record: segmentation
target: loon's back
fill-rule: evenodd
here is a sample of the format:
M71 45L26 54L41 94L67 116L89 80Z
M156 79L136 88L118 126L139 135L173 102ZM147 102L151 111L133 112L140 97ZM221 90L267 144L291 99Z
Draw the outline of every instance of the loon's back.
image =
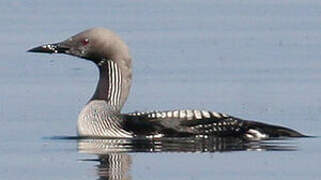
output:
M160 112L156 111L152 112L137 112L124 115L125 120L124 129L138 135L151 136L180 137L194 136L197 137L207 137L211 136L224 137L242 137L248 139L261 139L273 137L279 137L283 136L290 137L301 137L305 136L298 132L288 128L252 121L244 120L224 114L215 112L202 110L176 110L172 111L168 111Z

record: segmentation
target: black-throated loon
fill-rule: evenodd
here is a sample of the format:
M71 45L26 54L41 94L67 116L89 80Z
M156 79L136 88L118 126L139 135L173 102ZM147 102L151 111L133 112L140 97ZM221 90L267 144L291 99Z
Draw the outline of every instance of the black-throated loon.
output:
M121 110L126 100L130 90L132 77L132 67L131 63L132 59L127 46L123 40L117 35L109 30L102 28L92 28L77 34L64 41L52 44L43 45L29 50L28 52L53 53L61 53L79 57L95 63L99 69L100 75L97 87L93 96L80 113L77 126L79 136L92 137L112 137L121 138L144 137L205 137L216 136L223 137L228 136L243 137L247 139L260 139L283 136L288 137L303 137L304 135L294 130L285 127L267 124L259 122L245 120L224 114L210 111L200 110L184 110L141 112L137 112L126 114L121 114Z

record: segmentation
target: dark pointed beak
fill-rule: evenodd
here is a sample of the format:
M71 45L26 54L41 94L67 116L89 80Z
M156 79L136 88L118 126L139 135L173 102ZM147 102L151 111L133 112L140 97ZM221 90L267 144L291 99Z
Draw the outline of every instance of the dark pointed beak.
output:
M67 53L65 52L69 50L69 47L67 47L62 43L56 43L52 44L48 44L36 47L28 50L27 52L44 53L51 53L49 54L56 53Z

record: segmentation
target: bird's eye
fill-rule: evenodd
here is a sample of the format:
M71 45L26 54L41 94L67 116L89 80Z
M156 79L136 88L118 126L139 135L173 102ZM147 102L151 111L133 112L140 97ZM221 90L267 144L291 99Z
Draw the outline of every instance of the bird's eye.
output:
M87 37L85 40L84 38L81 42L83 46L84 44L84 46L88 44L89 43L89 39Z

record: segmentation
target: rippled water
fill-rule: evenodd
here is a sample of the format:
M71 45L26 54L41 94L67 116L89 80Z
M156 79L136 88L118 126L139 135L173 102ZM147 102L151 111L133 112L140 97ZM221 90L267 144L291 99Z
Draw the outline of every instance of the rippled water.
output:
M238 139L225 139L197 140L193 139L175 140L133 141L98 139L94 140L69 138L76 136L75 127L78 113L91 96L95 88L98 73L94 65L77 58L59 55L27 54L26 50L39 44L59 41L90 27L99 26L113 29L129 44L134 60L134 79L131 94L123 112L130 112L138 110L163 110L180 108L207 109L230 114L238 117L283 125L290 127L306 134L318 136L321 128L321 65L320 2L316 1L208 1L187 2L183 1L107 1L15 1L2 0L0 4L1 15L0 42L0 154L0 179L107 179L162 179L320 179L320 153L321 147L320 138L287 139L258 142L243 142Z

